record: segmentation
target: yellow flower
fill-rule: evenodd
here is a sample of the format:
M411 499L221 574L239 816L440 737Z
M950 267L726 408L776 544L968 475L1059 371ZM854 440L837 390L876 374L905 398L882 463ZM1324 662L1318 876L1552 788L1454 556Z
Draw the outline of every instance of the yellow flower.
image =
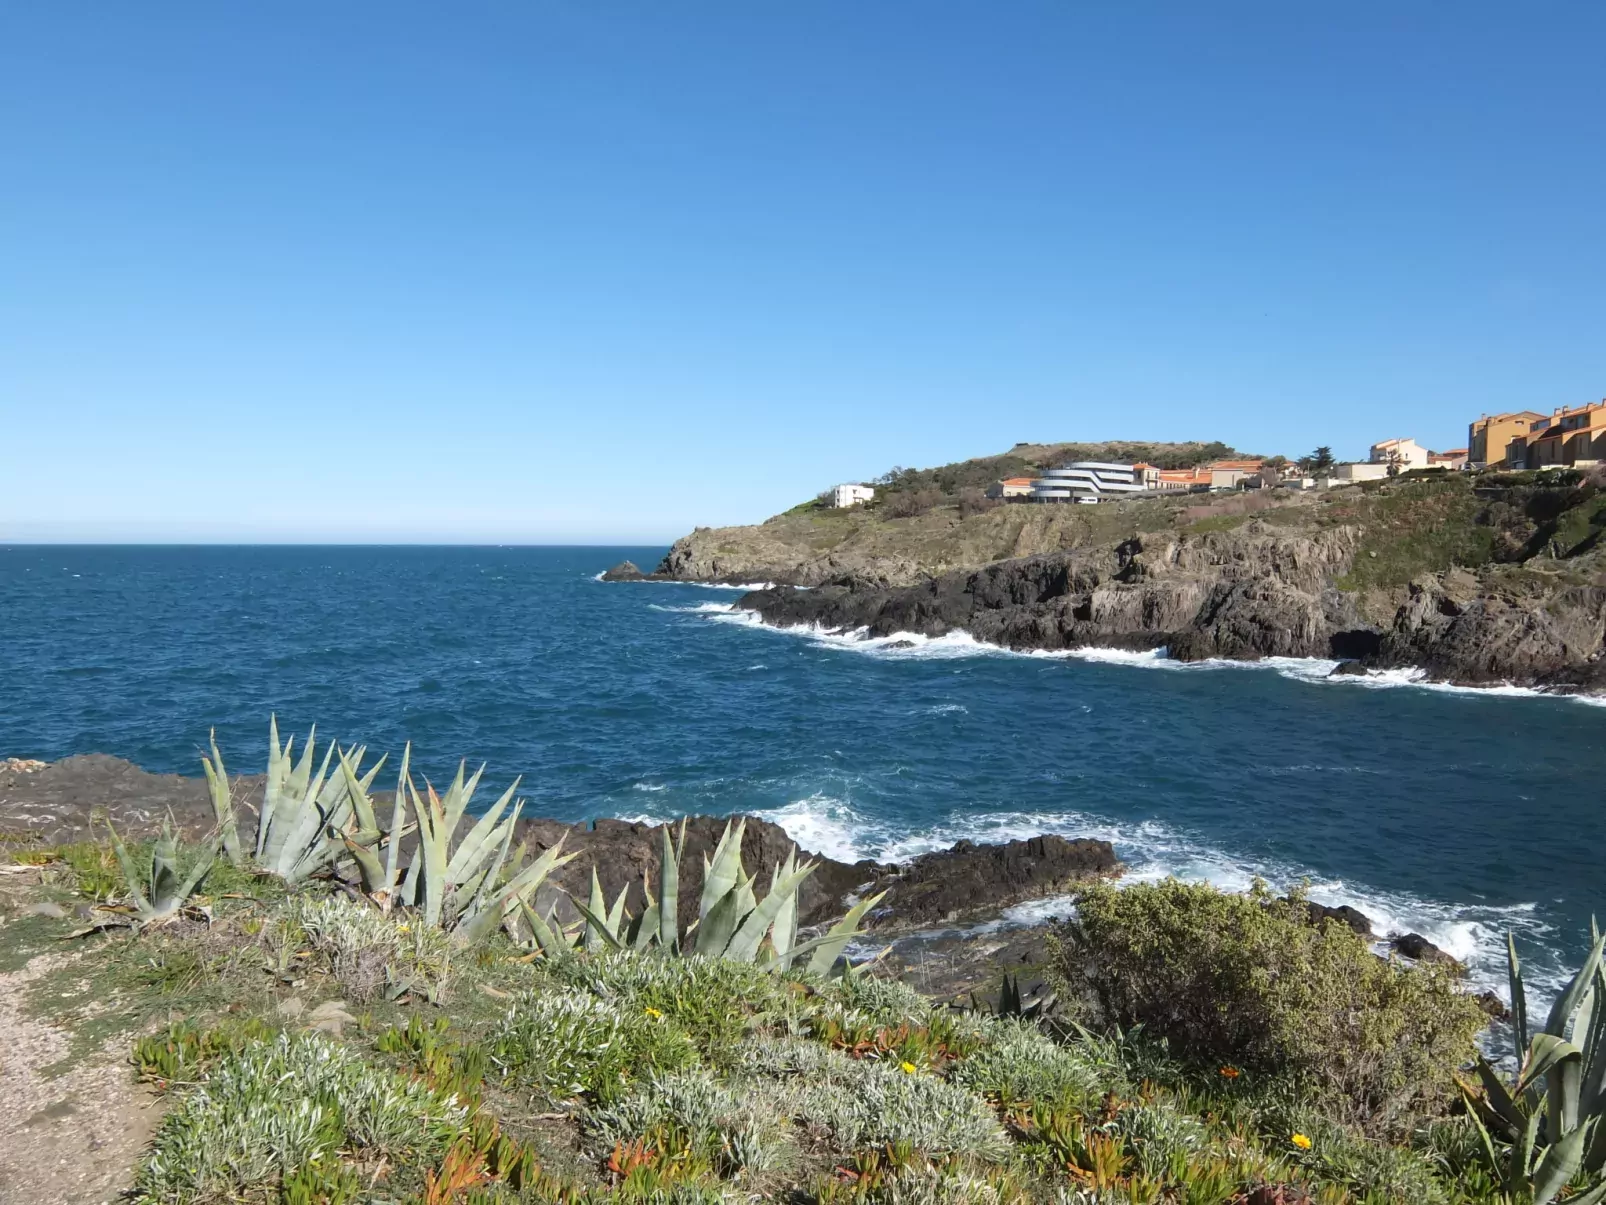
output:
M662 1015L662 1012L652 1007L647 1007L644 1011L646 1015L654 1019L661 1019Z
M918 1068L911 1062L905 1061L901 1063L901 1070L907 1074L915 1074Z
M406 933L410 931L410 925L403 923L397 926L397 933Z
M1309 1150L1312 1146L1312 1140L1304 1134L1295 1132L1292 1136L1291 1140L1294 1145L1302 1150Z

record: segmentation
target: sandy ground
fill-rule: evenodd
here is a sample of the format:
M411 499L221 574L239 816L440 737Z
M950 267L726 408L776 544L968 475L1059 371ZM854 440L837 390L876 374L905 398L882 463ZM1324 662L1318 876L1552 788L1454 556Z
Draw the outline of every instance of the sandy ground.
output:
M68 1036L58 1026L23 1014L25 988L40 977L87 955L77 951L38 955L21 971L0 975L0 1205L94 1205L113 1202L131 1186L133 1170L160 1117L161 1103L135 1080L128 1062L129 1035L118 1035L65 1073L51 1079L41 1072L68 1053Z

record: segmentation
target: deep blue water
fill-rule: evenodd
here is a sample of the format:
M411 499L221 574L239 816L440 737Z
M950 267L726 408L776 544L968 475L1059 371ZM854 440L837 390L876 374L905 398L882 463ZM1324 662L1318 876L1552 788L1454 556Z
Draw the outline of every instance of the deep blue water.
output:
M737 592L671 584L599 584L593 575L624 557L653 564L662 550L562 548L0 548L0 754L52 758L89 750L119 754L154 770L198 773L198 750L214 724L232 770L260 770L270 711L287 733L317 722L320 734L397 752L409 737L426 772L446 776L458 756L489 762L488 787L520 775L530 811L566 818L758 811L780 821L806 846L837 857L905 855L955 840L1055 832L1109 837L1140 877L1175 872L1240 886L1257 872L1282 885L1308 875L1319 899L1354 902L1380 922L1419 930L1472 961L1479 980L1504 977L1495 953L1509 924L1543 973L1580 954L1591 911L1606 911L1605 709L1576 701L1322 681L1320 665L1176 668L1157 661L1016 656L948 639L899 650L755 628L722 611Z

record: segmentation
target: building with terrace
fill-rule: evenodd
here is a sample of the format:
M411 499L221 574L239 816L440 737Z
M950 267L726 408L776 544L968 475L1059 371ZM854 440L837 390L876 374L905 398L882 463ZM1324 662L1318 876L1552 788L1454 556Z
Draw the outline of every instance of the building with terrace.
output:
M1031 497L1034 502L1052 502L1093 503L1143 492L1145 488L1142 471L1133 465L1107 462L1078 461L1047 471L1033 483Z

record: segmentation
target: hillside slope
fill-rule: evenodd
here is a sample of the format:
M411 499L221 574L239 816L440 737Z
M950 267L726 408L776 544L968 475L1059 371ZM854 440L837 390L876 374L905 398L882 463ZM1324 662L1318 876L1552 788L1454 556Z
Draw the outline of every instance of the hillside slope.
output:
M668 577L768 581L821 588L758 592L742 602L772 623L934 634L956 629L1014 648L1163 647L1184 658L1280 655L1357 657L1374 666L1421 666L1436 678L1472 683L1509 682L1592 689L1606 687L1606 546L1606 493L1577 474L1405 478L1302 495L1288 491L1078 507L1005 506L966 515L957 504L896 520L868 512L793 513L754 527L700 531L676 544L660 568Z

